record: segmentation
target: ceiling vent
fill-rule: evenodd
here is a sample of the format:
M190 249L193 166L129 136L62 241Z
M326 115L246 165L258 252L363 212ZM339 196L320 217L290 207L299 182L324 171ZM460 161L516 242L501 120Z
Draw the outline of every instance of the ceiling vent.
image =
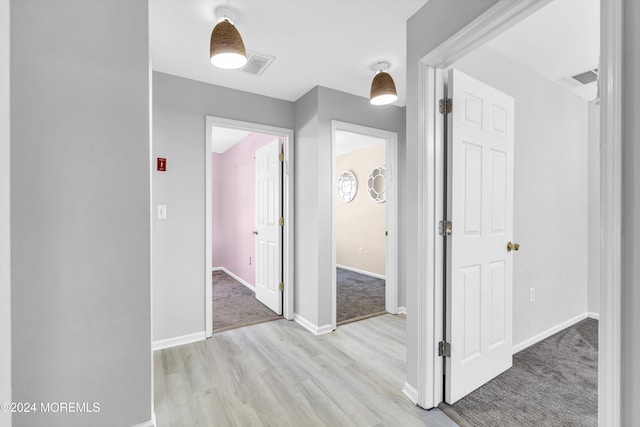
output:
M248 51L247 54L248 60L245 66L241 69L242 71L256 76L260 76L270 65L276 58L273 56Z
M596 82L598 78L598 68L591 70L572 76L571 78L583 85L585 85L591 83Z

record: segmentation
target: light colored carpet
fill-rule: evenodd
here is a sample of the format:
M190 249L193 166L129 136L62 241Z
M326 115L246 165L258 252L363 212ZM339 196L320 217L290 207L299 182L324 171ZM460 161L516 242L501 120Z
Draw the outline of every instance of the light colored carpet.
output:
M255 324L273 320L281 319L282 316L277 315L271 310L255 298L255 294L248 288L231 277L223 271L213 271L213 332L216 333L231 329Z
M513 367L493 380L451 406L442 406L447 414L452 408L455 413L453 417L460 425L477 426L507 426L511 427L526 426L544 427L559 426L578 426L582 427L597 426L598 400L597 387L598 355L598 320L586 319L514 355Z
M385 313L385 280L353 272L345 269L337 268L337 311L336 316L337 324L342 324Z

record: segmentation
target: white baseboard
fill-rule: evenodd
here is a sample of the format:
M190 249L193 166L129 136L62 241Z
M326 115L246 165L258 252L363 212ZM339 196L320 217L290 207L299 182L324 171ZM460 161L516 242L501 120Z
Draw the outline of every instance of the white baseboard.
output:
M406 307L402 306L401 306L397 308L397 314L405 314L405 315L407 314L407 310Z
M336 267L339 268L350 271L380 279L386 280L386 276L375 273L362 270L352 267L336 264Z
M155 351L173 347L188 344L206 339L206 333L203 331L195 333L164 339L153 341L152 350Z
M324 325L319 327L315 325L311 322L300 315L294 312L294 321L315 335L322 335L333 331L333 328L331 324Z
M554 326L528 339L527 339L512 347L512 354L515 354L529 347L530 346L539 342L562 330L567 328L587 318L589 314L585 312L575 317Z
M418 393L416 389L409 384L405 382L402 392L405 394L414 405L417 405L418 401Z
M230 271L224 267L214 267L213 266L212 271L222 271L224 272L237 281L242 284L253 292L255 293L255 287L244 280L234 273Z
M599 313L589 312L588 313L588 318L599 320Z
M155 413L156 412L152 413L152 419L148 421L131 426L133 427L156 427L156 420Z

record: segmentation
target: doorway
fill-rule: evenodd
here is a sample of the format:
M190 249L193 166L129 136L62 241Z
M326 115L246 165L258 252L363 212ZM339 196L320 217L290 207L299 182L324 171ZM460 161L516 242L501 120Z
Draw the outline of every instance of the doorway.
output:
M333 180L332 215L332 296L332 325L335 330L337 325L359 320L387 312L393 314L398 314L397 253L397 181L394 176L397 163L397 133L333 120L332 125L332 144L333 162L331 175Z
M212 336L216 319L220 328L215 326L216 331L257 323L282 316L287 319L293 318L293 211L292 188L293 130L206 116L206 179L205 188L206 208L205 245L207 258L205 276L206 337ZM214 303L218 308L214 321Z
M496 17L497 15L513 24L545 4L522 4L517 7L501 1L491 12L481 17L466 29L463 35L456 35L422 59L421 79L425 84L426 92L420 100L421 111L427 118L422 130L428 130L425 142L427 146L423 154L427 164L434 167L436 179L427 186L436 196L425 204L426 209L418 215L423 218L427 218L426 214L434 206L439 206L435 211L440 212L442 207L438 201L438 194L443 194L440 185L443 175L442 166L438 166L442 160L437 146L439 137L442 133L442 125L438 123L438 100L443 98L444 94L438 83L439 78L438 69L446 68L462 56L503 31L505 23ZM426 284L427 293L433 295L434 299L429 302L419 301L421 315L425 315L426 310L436 310L435 319L426 318L427 329L422 330L432 333L431 339L435 338L427 346L425 341L419 344L425 355L423 362L431 358L429 349L437 348L443 337L442 304L444 296L438 288L440 281L429 279L421 282ZM432 358L433 365L427 364L427 375L434 380L419 389L419 400L430 399L436 404L443 399L442 364L437 362L443 359ZM436 247L434 265L443 265L444 249ZM615 58L619 53L612 50L607 64L615 70L616 65ZM533 302L540 295L527 289L527 303ZM421 237L421 247L432 238L438 238L428 231L426 235ZM567 321L574 323L588 315L585 303L584 313ZM612 37L613 26L607 34L605 26L602 40ZM603 110L613 107L604 100ZM603 170L602 181L607 182L612 176L606 177ZM610 82L611 74L605 73L604 80ZM532 342L525 342L517 348L522 349ZM553 332L551 328L543 333L548 335ZM430 140L432 131L435 135L434 140ZM601 318L605 312L603 307L600 314ZM616 12L609 7L609 13ZM482 37L476 38L476 34L482 34ZM435 222L433 230L438 230ZM535 342L542 337L536 336ZM601 125L606 128L606 121ZM608 8L603 5L603 11ZM426 165L423 160L420 165ZM427 224L427 231L431 229ZM599 394L602 396L602 387ZM428 390L432 385L434 389ZM431 145L435 141L436 146ZM611 73L611 68L607 71Z

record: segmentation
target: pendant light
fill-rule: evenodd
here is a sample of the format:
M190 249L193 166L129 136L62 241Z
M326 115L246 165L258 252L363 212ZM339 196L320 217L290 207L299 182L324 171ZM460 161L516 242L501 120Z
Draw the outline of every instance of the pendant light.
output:
M210 59L212 64L217 67L225 69L235 69L243 67L247 62L247 56L245 47L242 38L233 23L235 19L235 15L231 9L224 7L215 9L216 15L218 18L218 23L214 28L211 35L210 44Z
M379 62L374 67L376 74L371 84L370 99L371 104L376 105L384 105L392 103L397 100L397 91L393 79L387 72L390 66L389 62Z

